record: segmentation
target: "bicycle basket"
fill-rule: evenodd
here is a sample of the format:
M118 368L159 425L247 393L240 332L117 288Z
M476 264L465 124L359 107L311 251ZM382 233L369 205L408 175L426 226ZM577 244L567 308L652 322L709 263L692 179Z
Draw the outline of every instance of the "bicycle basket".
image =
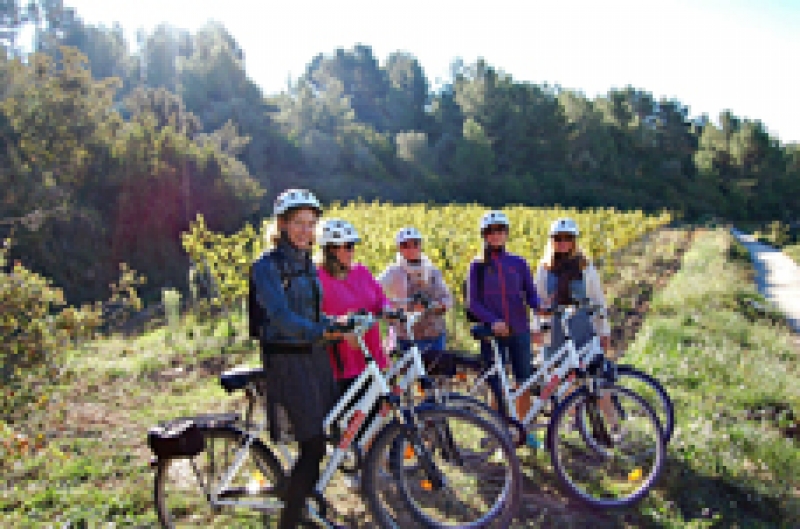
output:
M148 444L154 455L160 458L192 457L202 452L205 448L205 438L202 430L193 420L181 420L152 427L148 432Z

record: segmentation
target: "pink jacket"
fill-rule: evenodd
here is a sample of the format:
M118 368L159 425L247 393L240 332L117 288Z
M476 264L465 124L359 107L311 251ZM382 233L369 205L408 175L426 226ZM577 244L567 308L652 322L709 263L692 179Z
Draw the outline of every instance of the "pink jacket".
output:
M390 305L381 286L364 265L356 263L352 267L345 279L338 279L330 275L323 267L318 267L318 274L322 288L322 312L328 315L337 316L364 309L374 314ZM343 370L339 371L336 359L331 355L331 363L336 379L345 379L357 377L366 367L363 353L343 341L338 344L338 350ZM388 364L387 357L382 347L379 326L375 325L364 336L365 344L381 368L386 368Z

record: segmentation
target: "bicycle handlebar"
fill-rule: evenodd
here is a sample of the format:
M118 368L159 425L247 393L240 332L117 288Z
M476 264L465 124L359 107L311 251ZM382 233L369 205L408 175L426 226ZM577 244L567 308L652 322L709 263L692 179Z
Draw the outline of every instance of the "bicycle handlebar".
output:
M437 310L441 307L440 303L432 302L420 298L414 301L423 306L423 311L408 311L401 309L384 309L375 314L371 314L364 309L362 309L353 314L349 315L345 323L334 322L328 325L327 330L330 333L347 333L354 332L359 335L365 333L380 319L393 319L403 323L412 325L427 313Z
M335 322L328 325L327 332L350 333L348 332L365 333L375 322L377 318L363 309L355 313L349 315L345 323L341 323Z
M560 305L552 305L548 307L542 307L536 311L538 315L560 315L572 310L577 310L584 309L591 314L598 312L605 312L605 306L601 304L590 303L588 299L585 299L580 301L576 304Z

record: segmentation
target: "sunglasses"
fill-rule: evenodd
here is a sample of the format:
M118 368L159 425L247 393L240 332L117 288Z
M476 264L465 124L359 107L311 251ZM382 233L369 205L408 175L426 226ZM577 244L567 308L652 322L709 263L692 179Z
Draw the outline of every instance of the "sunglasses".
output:
M415 248L420 246L420 241L418 240L408 240L399 243L399 247L402 248Z
M508 231L508 227L504 225L490 225L484 229L484 234L500 233L504 233Z
M556 235L551 238L556 242L571 242L575 240L575 237L571 235Z
M334 250L345 249L349 251L353 250L355 246L355 242L346 242L348 243L338 244L330 244L330 247Z

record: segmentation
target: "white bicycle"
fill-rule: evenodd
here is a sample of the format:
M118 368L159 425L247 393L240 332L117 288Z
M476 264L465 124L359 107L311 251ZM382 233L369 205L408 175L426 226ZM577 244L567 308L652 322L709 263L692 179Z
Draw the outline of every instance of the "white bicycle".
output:
M446 401L456 401L466 398L486 398L489 392L489 377L498 376L500 391L497 405L517 444L538 438L535 431L546 428L545 443L558 478L570 494L591 506L605 509L629 506L641 500L655 483L663 467L665 456L665 442L660 422L651 405L637 393L615 384L613 371L606 362L585 363L585 359L596 359L603 353L596 334L578 348L572 339L570 329L570 318L576 314L577 307L555 307L552 312L562 327L565 339L563 344L547 358L542 356L532 376L514 388L491 328L485 325L476 325L471 332L476 339L491 341L494 361L471 384L465 395L447 394ZM537 395L525 417L518 417L516 402L527 391L532 389ZM555 406L549 421L540 424L534 420L551 406ZM602 308L584 305L583 310L592 311Z
M473 414L436 405L414 406L411 400L391 391L388 381L364 345L363 335L377 320L370 314L351 315L347 326L337 326L336 330L356 333L368 366L325 418L324 428L334 446L308 507L308 517L324 527L336 527L329 519L330 505L323 495L337 469L353 462L353 442L358 438L358 446L367 447L365 457L356 456L355 465L361 472L361 492L376 524L382 527L507 527L517 510L522 476L516 453L505 432ZM244 390L249 403L244 421L237 414L207 415L188 418L202 433L204 446L188 455L179 452L155 458L155 503L160 523L165 527L199 526L206 527L260 527L276 518L286 484L286 471L271 447L260 438L268 431L267 421L254 418L257 400L263 397L259 369L240 369L224 373L219 380L228 392ZM424 368L417 352L409 353L414 370L407 380L424 376ZM375 407L380 410L371 422L365 420ZM363 389L363 397L355 397Z

